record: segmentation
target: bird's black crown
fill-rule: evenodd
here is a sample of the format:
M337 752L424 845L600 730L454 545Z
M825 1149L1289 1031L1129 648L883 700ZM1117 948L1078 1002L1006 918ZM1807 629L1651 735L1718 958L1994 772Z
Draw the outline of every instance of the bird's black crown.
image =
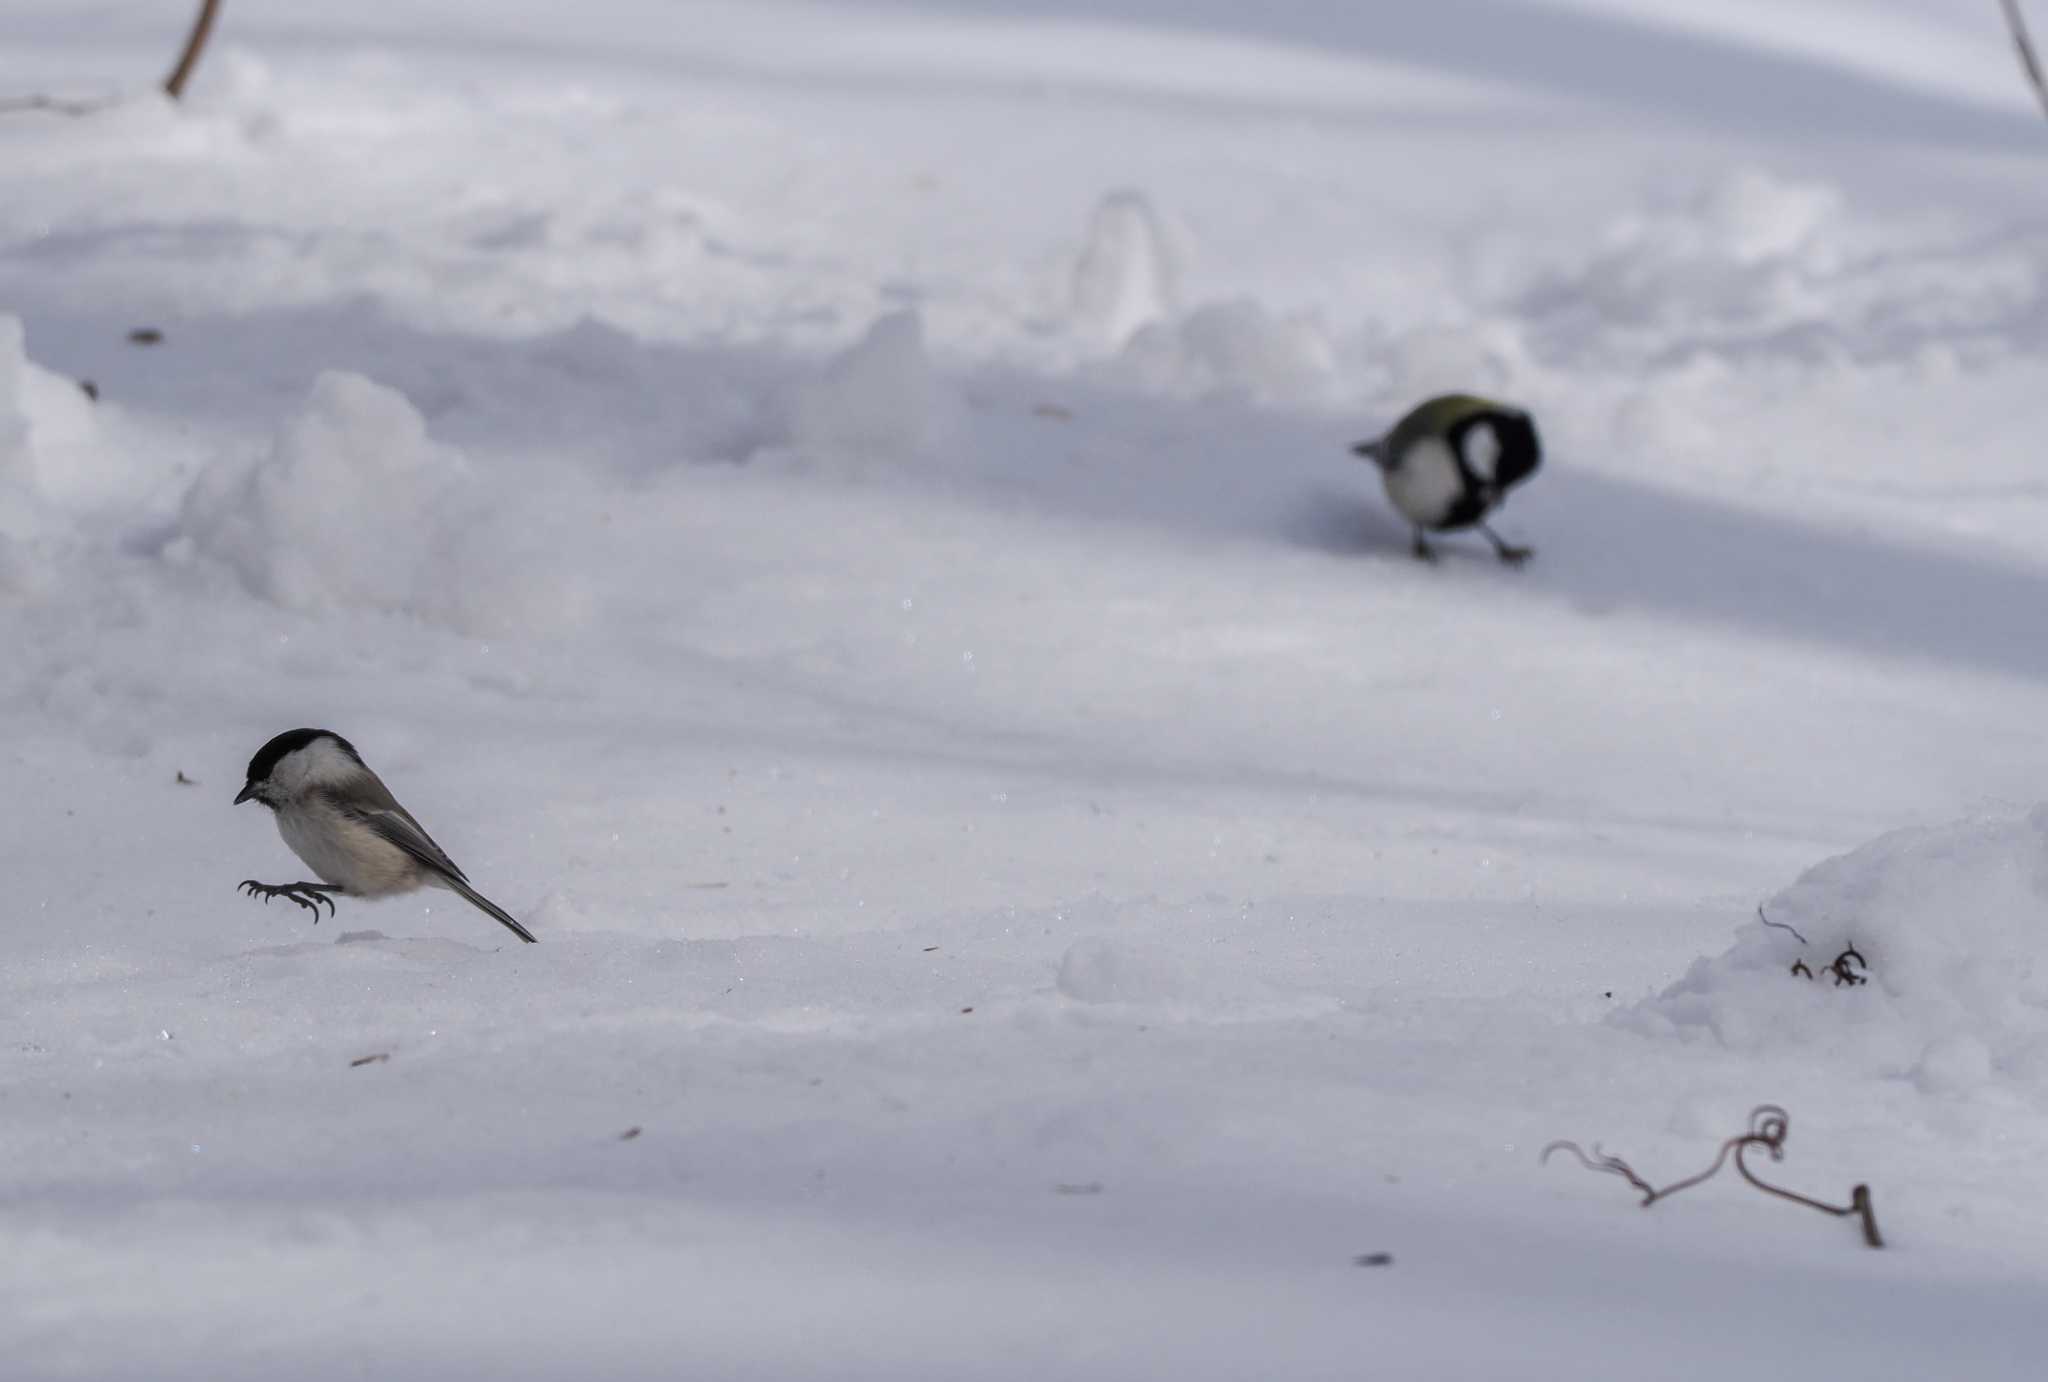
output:
M312 728L301 728L278 734L260 748L250 761L246 780L252 784L266 781L277 764L284 756L303 748L320 738L330 739L351 759L361 765L361 757L348 741L330 731Z

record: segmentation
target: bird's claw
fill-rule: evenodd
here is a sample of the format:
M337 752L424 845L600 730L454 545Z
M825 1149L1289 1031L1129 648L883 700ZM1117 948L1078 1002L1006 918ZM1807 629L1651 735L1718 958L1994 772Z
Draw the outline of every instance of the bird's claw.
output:
M1533 556L1533 548L1504 546L1498 549L1498 557L1503 564L1519 568Z
M331 917L335 912L335 905L331 897L302 884L270 885L249 878L238 885L238 891L243 891L253 898L260 897L266 904L275 897L283 897L312 912L316 926L320 918L320 904L325 903Z

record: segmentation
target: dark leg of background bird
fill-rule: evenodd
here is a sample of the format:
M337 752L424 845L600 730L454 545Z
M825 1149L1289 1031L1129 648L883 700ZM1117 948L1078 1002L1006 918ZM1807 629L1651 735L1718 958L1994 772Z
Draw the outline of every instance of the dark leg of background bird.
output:
M1415 528L1411 553L1419 560L1433 563L1436 559L1434 551L1427 542L1422 529Z
M1500 560L1508 565L1520 565L1533 555L1533 549L1525 547L1517 547L1506 543L1486 524L1480 523L1479 528L1492 543Z
M334 900L328 895L344 892L339 886L303 882L281 885L267 885L252 879L244 880L237 889L245 891L252 897L261 897L266 903L274 897L283 897L314 913L315 924L319 919L319 904L325 902L332 916L336 910Z

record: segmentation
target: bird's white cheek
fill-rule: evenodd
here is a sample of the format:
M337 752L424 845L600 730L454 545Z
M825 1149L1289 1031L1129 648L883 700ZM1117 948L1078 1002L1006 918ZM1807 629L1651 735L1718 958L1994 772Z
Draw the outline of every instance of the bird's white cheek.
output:
M1469 468L1481 481L1491 483L1496 479L1498 462L1504 451L1503 443L1494 427L1481 421L1467 429L1462 442L1464 457Z

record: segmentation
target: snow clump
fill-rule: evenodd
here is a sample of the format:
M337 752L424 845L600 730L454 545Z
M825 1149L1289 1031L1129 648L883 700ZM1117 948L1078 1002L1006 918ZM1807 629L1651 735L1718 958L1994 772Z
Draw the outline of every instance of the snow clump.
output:
M32 593L46 585L49 547L61 529L57 514L68 503L102 497L109 487L109 468L96 442L92 405L76 384L36 365L27 355L25 330L19 317L0 312L0 597Z
M924 451L940 432L944 413L943 400L926 351L922 319L915 311L898 311L880 317L861 340L829 361L820 373L797 382L782 394L780 431L791 444L804 451L874 454L912 454Z
M1828 185L1787 180L1751 168L1720 177L1671 209L1627 217L1612 228L1601 246L1579 267L1538 286L1521 305L1555 345L1631 353L1718 338L1753 341L1827 326L1856 312L1856 279L1843 273L1866 247L1854 245L1841 194Z
M2036 1095L2048 1094L2048 805L2023 816L1898 831L1813 868L1762 908L1764 918L1741 928L1735 946L1720 956L1698 960L1679 983L1615 1020L1639 1031L1713 1041L1744 1052L1805 1047L1873 1075L1910 1078L1928 1092L1957 1093L2000 1084ZM1866 984L1839 984L1827 967L1851 945L1868 966L1848 965ZM1798 961L1817 976L1812 982L1791 972Z
M267 455L250 467L220 461L203 472L182 501L181 536L166 549L173 560L200 554L229 568L252 594L288 610L307 612L354 609L409 615L466 633L493 634L562 626L580 620L585 602L580 584L518 538L524 527L499 523L460 452L431 440L422 415L402 393L357 374L330 370L318 377L303 408L280 429Z
M365 608L394 612L414 611L431 579L437 522L456 498L465 465L457 452L430 441L423 418L403 394L357 374L330 371L319 376L303 409L281 428L268 455L247 470L218 464L203 473L184 500L183 529L197 548L232 568L253 593L290 610Z
M36 365L27 355L25 330L19 317L0 312L0 496L12 489L17 505L26 499L66 502L98 498L109 488L104 466L94 464L95 423L93 405L75 382ZM0 497L0 523L5 521L7 500Z
M1313 403L1334 398L1337 376L1335 350L1318 324L1306 318L1278 316L1257 301L1240 300L1204 305L1177 322L1149 324L1134 335L1111 368L1112 375L1149 392L1185 397L1226 396L1262 403Z
M1112 346L1121 346L1140 328L1175 312L1187 254L1176 236L1143 193L1124 188L1106 195L1096 206L1085 241L1071 271L1072 314L1081 325Z

